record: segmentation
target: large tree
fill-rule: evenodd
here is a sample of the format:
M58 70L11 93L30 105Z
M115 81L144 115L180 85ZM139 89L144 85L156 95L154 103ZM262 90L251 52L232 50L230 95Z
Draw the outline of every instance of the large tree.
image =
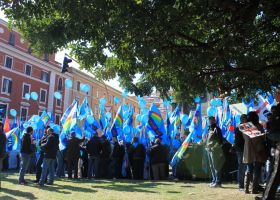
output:
M40 51L54 52L61 48L70 48L83 67L106 79L112 78L118 75L123 86L136 94L148 94L154 86L163 94L171 89L178 92L182 98L206 92L217 91L221 93L234 91L239 96L246 94L253 93L258 89L266 91L270 90L272 86L279 86L280 80L280 0L274 0L118 0L19 0L15 1L7 0L2 0L2 7L8 17L31 43L31 47ZM133 79L138 72L142 75L138 83L133 83Z

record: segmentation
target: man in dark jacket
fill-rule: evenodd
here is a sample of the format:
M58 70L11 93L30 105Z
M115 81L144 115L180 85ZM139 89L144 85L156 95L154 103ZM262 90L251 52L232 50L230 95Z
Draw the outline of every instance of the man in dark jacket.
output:
M221 129L216 125L216 121L214 117L211 116L207 119L209 119L209 123L210 125L207 137L205 146L208 153L209 163L212 176L212 182L210 183L210 187L221 187L221 175L222 163L220 159L223 155L222 154L222 147L221 147L223 139L221 131Z
M111 145L107 138L103 135L101 138L101 142L102 150L100 158L100 176L103 178L110 178L109 166L110 160L112 149L111 150Z
M36 163L36 180L33 182L37 183L39 182L41 175L42 171L42 167L44 155L44 153L41 148L43 144L45 144L47 142L48 138L48 134L47 130L51 127L47 126L44 129L44 134L42 138L40 139L39 144L38 144L40 148L39 152L40 154L39 153L39 158Z
M117 178L118 179L122 177L122 166L125 153L125 149L123 145L119 144L120 143L116 140L118 139L114 137L113 140L113 147L112 158L113 178Z
M161 143L160 139L158 138L157 138L154 145L152 147L150 153L150 160L152 168L153 176L154 180L162 180L166 178L166 168L165 164L167 161L168 157L168 153L166 148Z
M0 122L0 173L1 173L3 165L3 161L6 155L6 136L3 130L3 124L4 123Z
M132 156L132 167L133 179L140 180L144 179L143 178L144 168L144 164L146 155L145 148L142 144L140 144L137 137L134 137L133 139L131 152Z
M76 136L75 132L72 132L71 135L71 137L68 142L67 157L67 161L68 169L67 167L68 177L70 179L72 179L72 171L74 168L74 178L77 179L78 177L78 163L80 155L80 144L85 140L84 136L82 139L78 139Z
M47 177L47 173L49 172L49 175L47 184L52 185L54 181L54 176L55 170L54 168L56 157L57 152L59 148L59 139L57 134L55 133L54 133L53 129L49 128L47 131L48 136L47 139L46 143L41 144L41 150L43 151L44 155L43 163L42 174L39 183L40 186L44 186L45 181Z
M88 172L87 176L90 180L91 177L92 179L93 173L95 178L99 178L99 169L100 157L102 149L101 142L96 133L87 143L86 145L86 149L88 153Z
M25 174L30 161L31 155L33 153L31 139L33 132L33 128L30 126L26 128L26 132L23 137L21 143L20 153L21 159L19 177L19 184L26 185L27 183L24 179Z

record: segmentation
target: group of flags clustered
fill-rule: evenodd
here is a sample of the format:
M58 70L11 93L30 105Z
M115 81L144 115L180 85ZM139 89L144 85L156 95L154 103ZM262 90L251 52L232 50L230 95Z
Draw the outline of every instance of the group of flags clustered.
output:
M61 119L61 125L54 124L52 114L45 111L39 116L34 114L28 121L22 122L18 122L16 118L10 126L7 115L4 124L4 131L8 140L7 149L9 151L14 150L18 151L20 146L20 140L26 127L32 126L34 130L33 138L38 142L43 135L44 128L47 124L59 135L60 141L60 149L66 148L67 143L67 139L70 133L75 132L76 137L80 138L84 135L89 140L94 134L98 134L97 132L98 128L107 138L111 139L115 137L126 142L130 142L134 136L138 137L140 142L147 147L150 145L150 141L154 141L156 138L160 138L163 144L172 146L172 142L177 134L180 134L180 129L189 130L189 133L171 160L170 165L174 166L183 156L188 147L192 143L200 143L207 135L209 123L208 125L207 116L202 118L201 103L196 101L196 107L195 111L190 111L189 115L181 114L181 110L178 105L172 112L168 112L170 101L163 101L166 108L166 118L165 122L160 112L154 102L148 110L143 98L138 97L141 112L136 116L136 120L140 125L133 127L134 114L133 105L121 104L113 120L110 112L105 112L106 98L100 99L100 106L99 119L95 118L89 104L86 96L80 106L76 100L66 109ZM221 105L210 102L211 106L215 109L216 113L207 113L208 116L213 115L216 119L217 125L221 128L224 138L230 143L234 144L234 132L236 127L240 122L240 115L233 112L226 98L222 101L219 99ZM254 100L250 100L249 103L243 102L247 108L247 112L253 109L259 113L261 119L266 116L261 116L269 110L275 99L265 98L260 95L258 97L258 105L254 108Z

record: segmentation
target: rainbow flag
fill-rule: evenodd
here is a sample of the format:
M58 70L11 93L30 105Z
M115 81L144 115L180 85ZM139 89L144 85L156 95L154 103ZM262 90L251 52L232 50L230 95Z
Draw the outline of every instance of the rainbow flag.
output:
M150 131L156 135L156 136L161 138L165 133L166 135L166 130L164 126L164 121L159 110L156 106L155 104L152 104L148 115L149 117L147 126L147 130L148 132Z
M71 104L71 109L72 110L68 111L68 108L65 112L69 112L69 114L67 116L63 124L62 125L63 128L62 129L64 133L69 133L72 128L77 124L77 118L78 108L78 104L76 100L74 100L74 105L72 106ZM64 115L63 116L66 114L64 112Z
M111 129L111 133L113 137L115 137L119 135L122 135L123 123L123 111L122 106L120 106L117 112L112 125Z
M5 133L7 139L9 139L11 136L12 142L12 150L19 150L19 127L17 127Z
M75 104L77 104L77 100L75 98L74 101L72 103L66 110L61 118L61 124L65 124L64 123L69 115L71 111L74 106L78 106Z
M190 133L182 144L181 146L175 154L172 159L170 163L170 167L171 165L172 167L176 165L178 161L182 158L190 143L192 139L195 132L191 132L193 133Z
M44 124L44 126L48 126L50 124L51 120L50 116L48 115L46 111L43 111L42 115L41 113L41 118Z

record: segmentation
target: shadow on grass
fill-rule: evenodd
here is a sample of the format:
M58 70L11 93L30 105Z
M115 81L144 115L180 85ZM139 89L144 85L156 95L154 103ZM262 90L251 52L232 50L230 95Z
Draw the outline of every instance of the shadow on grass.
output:
M107 190L111 190L125 192L137 192L154 193L158 193L158 192L146 190L146 188L150 188L155 186L154 185L150 185L150 186L146 184L135 184L121 185L114 182L108 183L107 181L107 185L95 185L91 187L93 188L97 188Z
M17 200L17 199L6 195L5 196L1 196L0 198L6 200Z
M67 194L71 194L73 192L78 192L89 193L93 193L97 192L97 191L90 188L85 188L76 186L62 185L64 186L57 185L53 184L55 185L49 186L39 187L40 189L48 191L60 193Z
M193 188L195 186L187 185L181 185L183 186L179 186L182 187L189 188Z
M6 188L1 188L1 190L0 191L7 194L18 197L22 197L28 199L37 199L32 193L28 192L23 192L18 190L14 190ZM9 197L8 195L7 199L15 199L17 198ZM3 199L5 199L4 197Z
M176 194L177 194L182 192L174 191L167 191L167 193Z

